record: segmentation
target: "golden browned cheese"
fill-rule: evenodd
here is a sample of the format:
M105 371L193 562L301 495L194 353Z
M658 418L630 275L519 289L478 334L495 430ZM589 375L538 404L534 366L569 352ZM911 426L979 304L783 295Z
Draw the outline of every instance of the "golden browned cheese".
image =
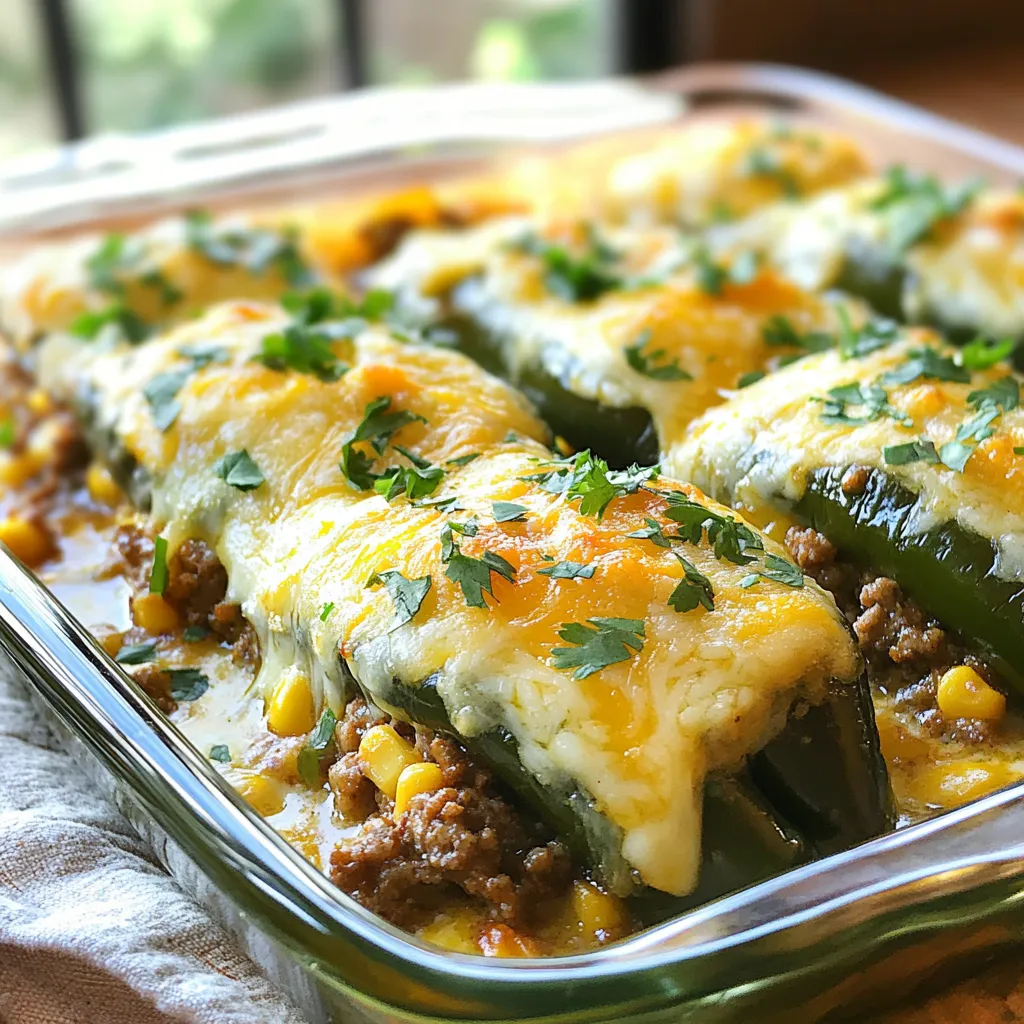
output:
M456 729L469 736L500 724L516 737L525 766L544 781L568 780L592 794L602 815L622 832L622 856L646 883L670 892L685 893L695 884L700 852L700 813L705 772L734 765L778 731L794 698L821 699L829 679L855 680L860 661L832 599L810 582L796 588L768 579L742 587L752 568L717 557L707 542L685 546L685 555L713 589L714 607L675 611L670 602L685 568L673 551L635 534L650 522L664 522L668 491L721 515L729 514L692 488L667 481L614 499L601 517L544 485L542 473L566 471L539 441L546 433L515 393L457 354L400 342L373 328L335 346L349 372L327 384L308 374L271 370L250 360L262 337L288 323L280 310L235 304L137 348L102 352L55 337L42 350L42 379L59 395L87 396L99 419L152 476L154 518L173 548L186 537L199 536L211 543L228 572L230 592L260 636L263 666L256 690L269 698L285 676L310 688L317 710L326 703L339 710L344 680L338 654L365 689L386 706L394 679L410 686L431 677ZM337 467L338 454L372 402L413 415L381 453L359 442L378 471L408 459L396 445L446 471L432 499L455 499L456 510L356 490ZM583 677L557 665L552 649L564 647L563 627L608 618L632 621L637 638L624 657ZM142 390L154 375L188 363L180 350L199 340L223 346L228 359L192 371L177 394L181 412L165 433L156 426ZM489 594L477 608L445 559L443 528L473 520L477 531L452 536L463 557L498 557L509 571L488 576ZM366 585L369 575L391 570L431 584L414 617L402 623L386 588ZM243 449L259 467L265 482L243 493L215 473L217 459ZM564 581L539 571L562 560L592 567L590 575ZM495 502L514 502L523 509L514 521L498 522Z

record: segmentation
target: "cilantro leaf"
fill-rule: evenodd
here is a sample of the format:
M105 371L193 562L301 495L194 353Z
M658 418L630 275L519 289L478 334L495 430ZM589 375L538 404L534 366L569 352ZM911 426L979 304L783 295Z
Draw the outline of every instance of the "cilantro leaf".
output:
M742 374L739 378L736 385L737 389L742 389L750 386L763 379L766 375L764 371L755 370Z
M526 507L517 503L505 501L497 501L492 503L493 516L496 523L515 522L521 522L525 520L528 512Z
M650 328L646 328L639 334L635 343L624 348L627 363L636 372L655 380L666 381L692 380L693 376L679 365L678 359L674 358L670 361L663 361L658 365L654 365L666 355L665 349L657 349L646 354L642 350L648 343L652 335Z
M211 747L208 756L209 759L220 763L230 763L231 757L228 745L224 744L216 744Z
M385 497L389 502L405 492L409 500L417 500L427 497L435 491L444 477L444 470L399 445L394 448L412 463L412 467L393 467L384 471L374 482L374 489Z
M965 367L958 365L953 357L944 355L930 345L911 350L907 360L897 368L884 374L881 380L885 383L903 385L911 383L919 379L929 379L960 383L969 383L971 375Z
M442 531L442 559L447 565L445 574L448 579L459 585L468 606L484 608L488 607L483 595L484 591L494 597L492 587L492 572L514 584L518 570L502 557L488 550L478 559L462 553L451 532L453 528L469 536L475 535L477 531L476 523L472 521L460 527L450 522ZM467 529L472 522L472 530Z
M201 670L194 668L167 668L163 670L170 678L170 694L176 701L187 702L196 700L204 694L209 688L209 679Z
M293 324L280 331L261 338L261 349L252 359L271 369L282 372L289 369L314 376L326 383L337 381L348 371L348 367L338 359L333 350L331 338L318 330L299 324Z
M757 145L750 150L741 169L745 176L767 178L778 183L785 197L790 199L799 197L801 193L799 184L792 172L785 167L778 153L764 145Z
M337 719L334 713L329 707L325 707L306 743L298 754L296 766L300 776L307 785L316 786L320 784L320 759L334 739L334 732Z
M477 452L472 452L465 455L448 460L445 464L457 467L462 467L479 458L481 453Z
M888 346L899 336L900 327L895 321L879 318L873 319L859 328L853 328L848 311L844 305L837 305L835 309L840 325L838 340L839 351L842 359L858 358L865 356Z
M390 411L391 397L383 396L368 403L364 411L364 418L352 435L343 445L340 469L352 485L361 490L371 490L380 476L370 471L374 460L353 446L359 442L369 442L378 456L383 454L392 436L405 426L414 422L427 423L423 417L404 410Z
M793 347L811 353L826 351L836 346L836 337L826 332L816 331L800 332L785 315L778 314L771 317L761 326L761 338L768 346Z
M906 427L912 426L912 417L889 404L887 391L876 383L854 382L849 384L833 387L828 391L826 399L816 398L811 399L823 403L821 418L826 424L839 425L861 425L875 420L884 414ZM860 407L862 411L858 414L850 411L850 407Z
M115 661L120 664L131 665L136 665L154 661L156 657L156 640L151 640L122 646L115 656Z
M630 660L635 652L641 652L646 639L644 621L620 618L589 618L586 624L577 622L563 623L557 636L572 647L552 647L551 654L553 667L560 670L574 668L573 678L583 679L612 664Z
M917 440L900 444L883 447L882 452L884 462L888 465L904 465L922 461L934 464L940 461L933 442L923 437Z
M605 461L592 456L588 449L566 459L552 459L548 464L556 467L551 470L525 476L520 479L536 482L545 490L551 493L564 493L569 500L580 499L580 513L601 519L611 500L636 492L644 482L659 475L659 466L641 468L635 464L623 471L610 471Z
M0 448L5 449L10 449L14 444L16 437L16 425L12 417L6 417L0 421Z
M143 394L150 406L154 424L161 432L165 432L173 425L181 411L181 406L176 397L191 374L190 370L163 371L155 376L144 385Z
M167 561L167 542L164 537L156 536L154 540L154 551L150 577L149 592L164 595L169 578L169 573Z
M669 505L664 512L665 517L679 524L678 537L692 544L699 544L706 529L708 541L712 546L716 558L725 559L739 565L747 564L755 559L746 552L763 550L763 541L749 526L731 517L715 512L677 492L671 491L662 493Z
M326 621L333 611L335 607L335 603L332 601L330 602L326 602L323 606L320 613L319 618L321 622L326 622Z
M537 569L538 573L554 579L573 579L578 578L589 579L593 577L596 567L593 563L581 563L567 560L556 562L554 565Z
M623 287L623 279L614 269L620 255L602 241L592 226L586 225L586 246L581 254L575 255L563 246L551 243L534 234L528 235L517 243L516 247L539 258L544 266L544 282L549 291L568 302L586 302L595 300L607 292Z
M794 588L801 588L804 584L804 575L798 566L784 558L769 552L765 554L765 569L759 574L767 578Z
M93 341L102 335L110 334L114 340L124 340L132 344L139 344L151 335L151 327L135 313L120 303L114 303L99 311L88 311L78 315L70 324L69 329L71 334Z
M685 613L701 606L710 611L714 611L714 596L711 582L686 558L676 552L676 557L683 568L684 576L673 590L667 602L676 612Z
M182 635L183 642L188 643L196 643L205 640L209 634L209 630L205 627L200 625L190 625L183 630Z
M1009 338L999 341L979 336L962 347L959 354L959 362L965 368L972 371L987 369L1010 357L1018 345L1018 339Z
M246 449L227 453L214 464L214 473L228 484L238 490L245 492L253 490L265 482L264 476L258 465L253 461Z
M625 535L629 538L645 539L649 540L658 547L671 548L670 538L666 537L661 526L656 520L645 516L646 527L638 529Z
M397 615L396 627L406 624L416 615L432 585L432 577L429 575L409 580L396 570L385 570L371 575L366 584L367 588L384 585L394 602Z
M227 363L230 359L230 353L225 347L210 344L198 344L187 346L182 346L177 351L177 355L190 360L195 371L215 363L220 364Z

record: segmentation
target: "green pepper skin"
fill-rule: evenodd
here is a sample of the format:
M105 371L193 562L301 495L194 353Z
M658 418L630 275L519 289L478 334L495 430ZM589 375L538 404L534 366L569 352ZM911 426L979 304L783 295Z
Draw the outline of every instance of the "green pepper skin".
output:
M919 513L919 497L877 469L870 472L864 490L856 494L844 493L842 482L847 466L826 468L813 473L804 493L793 509L795 515L830 539L843 552L872 571L894 578L903 590L946 627L970 639L1009 686L1024 696L1024 587L1019 583L996 576L996 551L991 541L950 521L924 532L914 532L912 526Z
M622 469L634 464L645 466L657 464L659 456L659 441L650 412L642 407L612 407L576 393L564 385L565 374L557 376L540 363L519 364L511 350L514 339L488 327L476 311L486 309L486 301L477 295L479 283L471 279L459 284L452 296L453 311L437 325L446 333L451 332L457 339L454 347L486 370L514 384L530 399L540 416L551 428L555 435L563 438L576 450L591 449L614 469Z
M749 760L753 782L814 847L820 855L830 855L894 828L896 816L895 804L876 726L866 672L853 684L831 682L828 700L814 706L794 706L785 730Z
M793 716L781 734L765 749L763 766L759 755L733 773L714 773L707 779L704 794L703 856L699 887L682 899L644 889L620 854L621 833L598 812L591 797L569 781L563 786L543 784L521 766L515 739L503 728L468 737L454 730L432 679L410 687L395 679L384 692L367 694L370 700L405 719L453 736L524 805L530 807L567 845L577 862L591 868L616 895L636 894L640 916L646 920L660 919L745 887L825 853L869 839L892 824L892 807L885 764L880 754L865 681L832 687L828 709L813 708L805 715ZM792 827L782 804L797 812L807 827ZM759 786L758 774L769 781L771 793Z

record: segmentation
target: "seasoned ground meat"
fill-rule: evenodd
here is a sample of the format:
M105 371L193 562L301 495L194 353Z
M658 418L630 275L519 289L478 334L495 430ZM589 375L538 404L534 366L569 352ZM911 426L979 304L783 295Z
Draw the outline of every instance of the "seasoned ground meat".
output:
M341 755L328 772L336 809L349 820L364 820L358 833L341 841L331 856L331 879L365 906L397 924L410 927L456 890L484 904L496 920L520 925L529 918L531 907L540 907L567 888L571 878L571 860L562 844L549 840L540 827L523 819L491 785L489 773L472 762L455 742L417 727L414 740L423 757L440 765L445 783L443 789L414 796L406 809L395 821L392 802L368 783L358 760L358 741L370 726L390 720L359 699L352 701L336 727L335 738Z
M169 714L177 708L177 703L170 693L171 683L170 676L161 668L154 664L148 664L139 667L133 674L134 680L141 688L158 706L162 711Z
M784 538L788 551L799 566L833 596L850 623L867 661L870 681L884 692L894 694L897 708L912 715L928 734L966 742L981 742L990 737L995 726L990 722L971 719L948 720L937 706L938 683L943 673L953 665L969 664L991 684L995 679L986 665L951 639L937 622L929 618L918 605L904 595L895 580L862 572L840 558L836 548L825 536L810 528L792 527ZM858 477L851 477L851 487L863 486ZM859 467L853 467L847 475L855 474Z
M211 626L217 622L213 614L215 607L223 601L227 587L227 573L214 552L201 540L190 539L183 542L168 561L168 582L164 597L179 613L188 625Z

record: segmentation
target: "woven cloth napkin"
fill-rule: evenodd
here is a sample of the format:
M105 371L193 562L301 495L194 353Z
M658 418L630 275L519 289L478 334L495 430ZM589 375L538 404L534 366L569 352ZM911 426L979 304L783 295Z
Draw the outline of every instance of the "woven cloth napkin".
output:
M227 1024L303 1024L304 1018L278 993L256 967L163 870L113 806L95 792L33 708L21 683L0 669L0 1022L7 1024L165 1024L180 1022Z

